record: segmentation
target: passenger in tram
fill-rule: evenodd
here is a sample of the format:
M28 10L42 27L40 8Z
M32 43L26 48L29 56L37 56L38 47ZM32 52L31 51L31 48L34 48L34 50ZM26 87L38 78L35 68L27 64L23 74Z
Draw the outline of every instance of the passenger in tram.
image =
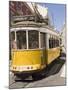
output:
M38 41L33 41L31 48L36 49L34 48L38 48Z
M12 47L13 49L17 49L17 45L15 40L13 40L12 43Z
M26 44L25 43L21 45L21 49L26 49Z

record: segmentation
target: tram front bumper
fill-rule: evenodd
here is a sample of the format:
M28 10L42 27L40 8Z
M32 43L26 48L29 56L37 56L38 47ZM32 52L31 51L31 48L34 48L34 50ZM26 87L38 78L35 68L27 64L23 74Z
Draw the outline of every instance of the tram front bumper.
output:
M30 74L34 73L39 72L45 68L45 66L36 65L34 66L28 66L30 67L26 66L24 66L26 67L22 66L17 67L17 66L11 68L11 71L16 74Z

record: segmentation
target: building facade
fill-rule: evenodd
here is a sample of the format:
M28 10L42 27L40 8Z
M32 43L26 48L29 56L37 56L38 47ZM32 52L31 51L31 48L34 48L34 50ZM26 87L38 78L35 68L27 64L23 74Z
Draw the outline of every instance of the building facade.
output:
M62 43L61 41L62 47L62 49L65 54L66 52L66 47L67 43L66 38L66 25L64 23L64 25L61 32L61 39Z
M9 12L10 10L10 15L13 16L28 15L31 15L32 13L31 9L30 8L26 3L27 2L22 2L10 1L9 4L9 10L10 8Z

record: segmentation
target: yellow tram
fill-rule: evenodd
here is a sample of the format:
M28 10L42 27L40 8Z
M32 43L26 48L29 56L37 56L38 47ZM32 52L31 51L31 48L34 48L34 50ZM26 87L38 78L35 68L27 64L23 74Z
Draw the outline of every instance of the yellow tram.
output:
M45 68L46 68L48 64L49 64L53 61L60 56L60 37L58 33L50 27L45 25L44 23L40 23L25 21L21 22L19 22L12 25L14 26L10 29L11 37L11 53L12 61L11 70L16 76L19 75L27 74L32 75L33 78L36 78L36 74L40 74L38 73L40 72Z

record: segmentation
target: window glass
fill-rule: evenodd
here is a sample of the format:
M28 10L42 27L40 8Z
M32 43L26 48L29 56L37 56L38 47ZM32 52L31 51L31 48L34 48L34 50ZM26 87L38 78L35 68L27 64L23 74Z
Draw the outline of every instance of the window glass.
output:
M56 48L57 46L57 38L56 40Z
M56 39L54 39L54 47L56 47Z
M16 49L17 47L15 39L15 32L13 32L15 31L11 32L11 47L12 49Z
M18 31L16 32L17 40L17 48L20 49L26 49L27 45L26 47L26 31Z
M59 39L58 39L54 37L51 37L50 35L49 42L49 48L54 48L59 46Z
M41 43L41 48L45 48L46 46L46 42L45 33L40 33L40 37Z
M51 48L55 47L54 46L54 38L52 36L52 41Z
M12 59L11 54L11 49L14 49L13 43L15 39L15 32L13 30L10 34L10 39L9 43L10 41L9 46L9 55L10 61Z
M57 46L59 46L59 40L57 38Z
M11 32L11 41L15 40L15 32L13 32L15 31Z
M55 46L55 38L51 35L50 34L49 43L49 48L54 48Z
M55 37L53 35L52 40L52 48L55 48Z
M60 37L60 46L62 43L62 39Z
M59 45L59 41L60 40L56 39L56 47L60 46Z
M55 41L55 37L53 37L53 48L57 47L56 46Z
M49 38L49 48L52 48L52 38Z
M27 45L29 45L29 49L32 49L39 48L39 32L38 31L32 30L33 31L28 31L28 40L29 44Z

